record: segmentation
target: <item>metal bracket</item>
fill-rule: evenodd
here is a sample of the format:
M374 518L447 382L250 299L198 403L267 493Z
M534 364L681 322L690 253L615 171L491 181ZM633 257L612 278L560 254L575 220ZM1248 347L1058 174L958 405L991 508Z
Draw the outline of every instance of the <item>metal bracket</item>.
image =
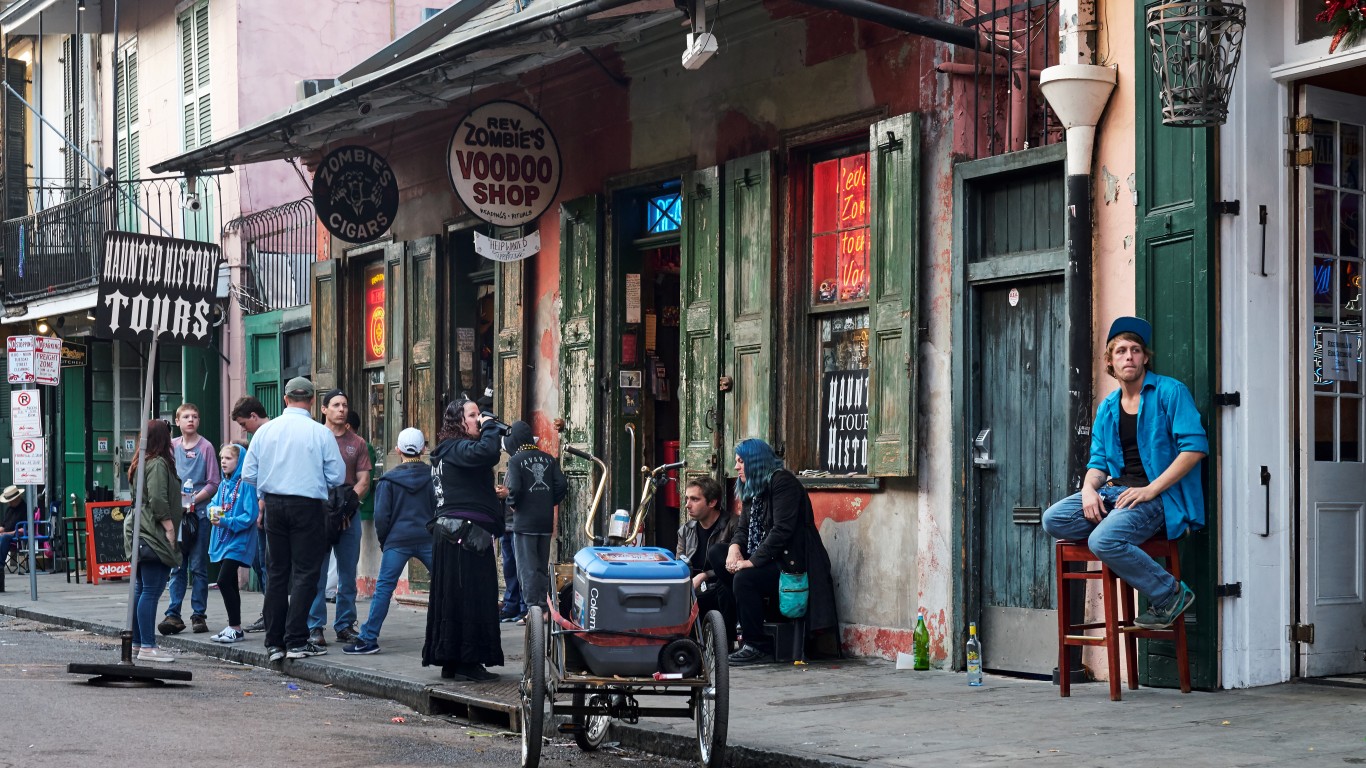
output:
M1214 593L1216 597L1225 598L1223 597L1238 598L1242 597L1242 586L1241 582L1237 582L1226 584L1219 584L1215 586Z
M1241 405L1241 393L1236 391L1227 393L1216 393L1213 397L1213 401L1216 406L1226 406L1237 407Z
M1289 640L1292 642L1314 644L1315 624L1293 624L1289 626Z
M1213 203L1214 213L1222 215L1240 215L1241 204L1239 200L1233 200L1229 201L1217 201Z

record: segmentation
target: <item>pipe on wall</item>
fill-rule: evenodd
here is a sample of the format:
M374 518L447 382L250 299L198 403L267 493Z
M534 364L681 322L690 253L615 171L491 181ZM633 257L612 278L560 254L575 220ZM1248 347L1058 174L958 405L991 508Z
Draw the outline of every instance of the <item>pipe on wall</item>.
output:
M983 37L977 32L966 27L887 6L872 0L796 0L800 3L871 21L891 28L953 45L1009 57L1010 51Z

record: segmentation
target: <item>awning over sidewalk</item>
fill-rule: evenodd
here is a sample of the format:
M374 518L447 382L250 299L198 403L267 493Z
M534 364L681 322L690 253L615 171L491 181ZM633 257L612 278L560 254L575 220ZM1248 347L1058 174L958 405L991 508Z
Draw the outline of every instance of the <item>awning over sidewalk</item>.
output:
M299 102L277 114L194 151L177 156L150 167L156 173L200 171L302 155L418 113L442 109L480 89L514 80L520 75L584 51L635 39L642 30L683 16L669 0L488 0L482 9L425 52L417 54Z

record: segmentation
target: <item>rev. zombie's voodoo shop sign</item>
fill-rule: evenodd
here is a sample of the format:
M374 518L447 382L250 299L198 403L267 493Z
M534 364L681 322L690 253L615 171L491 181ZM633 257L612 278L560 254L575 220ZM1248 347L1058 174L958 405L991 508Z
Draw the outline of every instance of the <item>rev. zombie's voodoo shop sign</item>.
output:
M116 231L105 234L103 261L100 272L95 327L98 336L133 342L150 342L154 336L161 340L191 346L209 346L212 341L212 309L216 295L221 249L216 244Z
M539 115L523 105L508 101L494 101L475 108L460 121L450 142L448 164L452 184L465 207L477 217L496 226L512 227L534 222L553 201L560 185L562 165L558 145L552 132Z

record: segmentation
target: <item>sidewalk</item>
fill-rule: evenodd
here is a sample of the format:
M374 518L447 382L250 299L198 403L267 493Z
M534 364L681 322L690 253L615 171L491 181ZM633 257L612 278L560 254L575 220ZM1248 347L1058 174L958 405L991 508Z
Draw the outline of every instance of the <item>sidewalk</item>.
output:
M1057 766L1163 764L1191 766L1366 764L1366 687L1287 684L1246 690L1184 695L1167 689L1124 690L1124 702L1110 702L1105 684L1074 685L1072 698L1063 700L1049 683L989 676L983 688L969 689L962 673L896 671L890 661L858 659L804 666L772 665L732 670L729 740L732 766L810 766L1015 765L1028 761ZM328 629L329 654L280 666L284 674L401 702L420 710L457 714L492 723L514 711L522 660L522 627L503 625L505 660L500 682L481 685L443 682L437 669L419 665L426 613L395 603L386 621L378 655L345 656ZM125 625L127 583L67 584L62 574L39 576L39 601L30 602L27 578L8 573L6 593L0 593L0 613L113 635ZM643 720L636 726L613 725L609 740L684 759L696 757L692 720ZM162 639L163 646L268 667L260 634L249 635L247 642L222 647L188 631ZM211 590L208 614L213 633L225 623L221 599ZM249 622L259 614L261 595L243 592L243 618ZM363 620L368 600L357 606Z

